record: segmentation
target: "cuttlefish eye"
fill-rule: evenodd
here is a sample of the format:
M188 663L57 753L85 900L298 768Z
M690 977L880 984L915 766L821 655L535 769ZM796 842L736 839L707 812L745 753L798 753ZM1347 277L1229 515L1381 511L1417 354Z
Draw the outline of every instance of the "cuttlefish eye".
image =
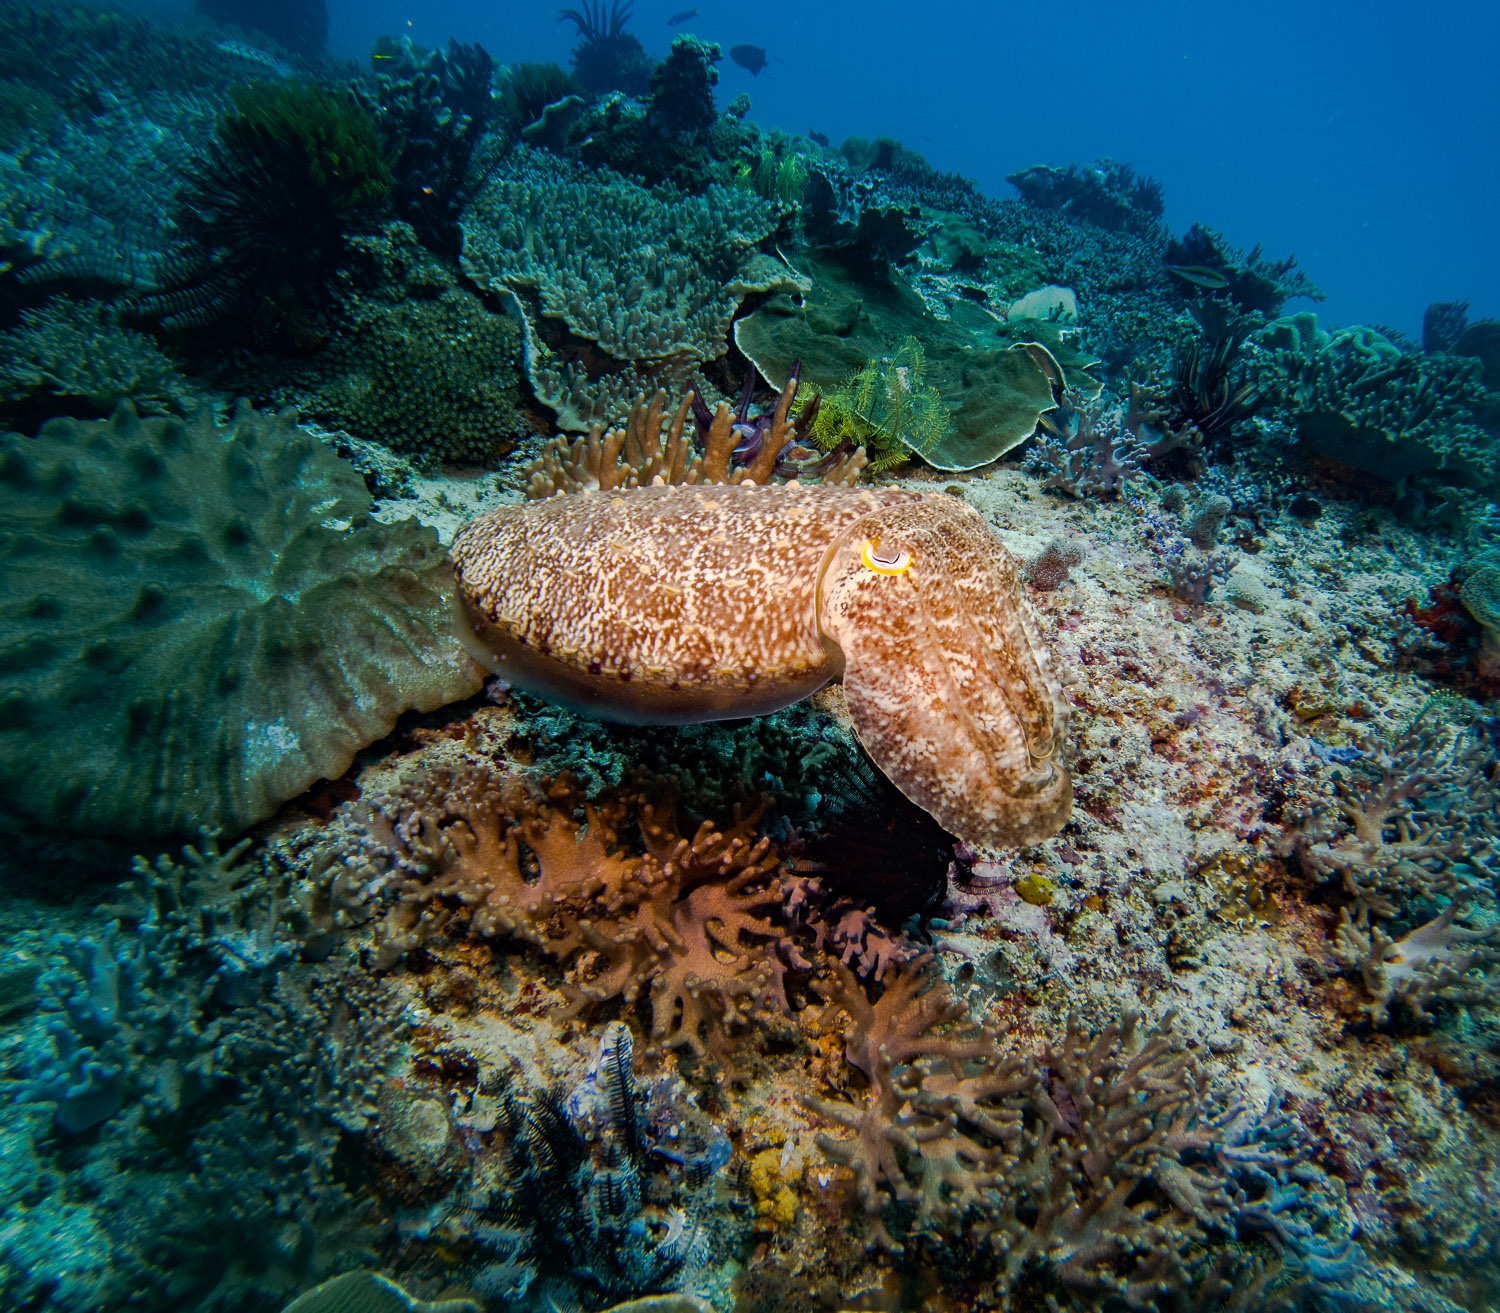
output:
M863 564L868 568L878 573L890 575L897 575L906 571L911 563L911 555L909 551L895 548L881 548L876 540L867 540L863 546L861 556Z

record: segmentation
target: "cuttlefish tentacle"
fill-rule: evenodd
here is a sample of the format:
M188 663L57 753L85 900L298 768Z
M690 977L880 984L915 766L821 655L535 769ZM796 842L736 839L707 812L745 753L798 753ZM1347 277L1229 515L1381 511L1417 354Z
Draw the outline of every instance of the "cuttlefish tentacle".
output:
M679 723L762 714L801 699L832 680L843 679L855 731L871 757L899 788L959 837L980 846L1020 845L1054 834L1070 813L1071 787L1065 763L1066 709L1018 583L1016 565L973 509L951 497L889 489L697 484L599 492L498 508L464 526L453 543L452 560L470 626L503 678L608 718L645 723Z

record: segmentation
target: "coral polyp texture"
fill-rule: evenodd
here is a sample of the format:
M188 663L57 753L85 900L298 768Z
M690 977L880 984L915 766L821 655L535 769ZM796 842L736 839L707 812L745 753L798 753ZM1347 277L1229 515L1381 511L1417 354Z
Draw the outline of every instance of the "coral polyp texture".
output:
M952 832L978 845L1022 844L1056 833L1069 814L1067 711L1019 587L1017 566L970 507L943 494L750 483L665 485L557 497L493 510L464 526L451 548L459 587L474 628L506 679L608 717L634 722L678 723L762 714L806 697L835 678L842 680L856 734L887 777Z
M8 503L0 550L5 564L0 623L4 660L0 698L0 774L7 809L34 825L135 838L192 833L200 827L239 831L322 777L338 777L360 747L388 732L405 709L430 709L475 691L479 673L453 636L451 580L434 532L411 521L384 525L370 518L371 500L355 470L291 421L243 407L224 428L204 409L193 420L141 419L124 406L108 422L51 421L34 437L0 437L0 473Z
M745 204L743 193L714 185L701 197L653 191L605 171L585 171L539 152L519 149L474 197L462 219L462 268L481 288L517 298L527 330L527 370L539 398L558 412L560 427L585 430L594 421L620 418L636 394L663 386L685 391L692 368L726 353L732 317L749 293L798 288L804 284L785 263L756 249L775 228L779 216L773 208Z

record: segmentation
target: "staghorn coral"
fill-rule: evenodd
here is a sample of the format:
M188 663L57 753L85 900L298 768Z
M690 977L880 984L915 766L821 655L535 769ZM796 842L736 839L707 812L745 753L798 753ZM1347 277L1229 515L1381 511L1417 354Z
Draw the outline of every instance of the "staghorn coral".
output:
M1359 970L1369 995L1365 1008L1374 1025L1386 1024L1393 1002L1403 1002L1419 1020L1430 1021L1429 1006L1435 1002L1464 1004L1483 1003L1500 1006L1500 974L1487 969L1500 962L1500 924L1478 929L1454 923L1457 915L1475 896L1467 894L1454 898L1439 916L1394 940L1370 920L1370 907L1362 906L1356 920L1345 906L1335 933L1334 954L1347 965Z
M1066 708L1037 639L1014 563L971 507L945 495L748 483L648 487L549 499L498 509L469 522L454 539L452 559L474 631L511 682L614 718L645 723L676 723L760 714L788 705L841 677L856 733L882 772L946 828L975 844L1006 846L1054 834L1069 814L1072 790L1066 767Z
M807 1098L808 1107L848 1134L818 1134L823 1153L848 1172L874 1241L889 1249L920 1239L929 1246L961 1231L993 1261L1001 1309L1025 1307L1026 1289L1040 1269L1049 1285L1086 1297L1113 1297L1133 1308L1148 1308L1203 1284L1198 1255L1205 1239L1269 1234L1280 1244L1333 1263L1341 1246L1320 1236L1301 1215L1286 1121L1214 1097L1198 1056L1175 1040L1170 1015L1146 1033L1131 1014L1095 1033L1072 1025L1062 1039L1027 1055L1001 1056L999 1038L973 1019L925 958L892 974L873 1002L848 969L837 965L817 986L827 1003L814 1023L843 1033L845 1061L864 1079L862 1100Z
M68 1133L86 1132L132 1104L147 1118L168 1118L197 1101L224 1071L221 1013L246 997L290 959L290 949L277 941L275 909L249 889L255 875L253 864L244 861L245 841L224 852L213 842L183 850L184 862L136 859L137 880L122 918L110 924L96 940L63 935L54 945L58 961L39 981L52 1020L46 1026L53 1050L22 1087L22 1100L52 1104L56 1126Z
M1317 875L1338 880L1356 907L1384 920L1396 916L1406 898L1450 897L1497 875L1496 841L1500 838L1500 802L1493 770L1493 751L1480 739L1455 736L1439 721L1421 713L1389 737L1373 731L1359 745L1358 761L1332 776L1335 808L1310 820L1291 836L1300 859Z
M0 437L0 479L10 500L0 554L6 562L0 604L6 659L0 691L0 772L7 807L38 827L120 836L188 835L201 826L243 829L319 779L341 775L359 748L390 730L401 711L432 708L477 690L479 674L453 637L451 584L433 532L410 521L388 525L370 521L371 499L354 470L293 423L242 407L224 429L203 409L191 422L140 418L124 406L107 422L52 421L34 438Z
M518 300L528 331L527 368L538 397L558 412L560 427L580 430L623 413L632 397L664 385L685 389L693 367L725 354L732 317L747 293L800 287L798 279L780 260L756 253L756 245L775 228L776 216L760 207L746 207L735 189L713 186L701 197L654 193L606 170L586 170L522 146L489 178L462 215L462 267L480 288Z
M1220 292L1241 311L1269 316L1279 315L1286 301L1297 296L1321 301L1325 296L1297 265L1294 256L1273 262L1263 259L1259 245L1247 254L1231 249L1221 234L1201 224L1195 224L1184 236L1169 243L1164 253L1165 268L1177 282L1179 290L1188 289L1189 294Z
M1007 181L1017 188L1023 202L1040 209L1059 211L1071 217L1107 229L1154 233L1164 212L1163 185L1148 176L1136 174L1132 165L1101 157L1089 166L1070 165L1066 170L1053 166L1035 166L1007 176Z

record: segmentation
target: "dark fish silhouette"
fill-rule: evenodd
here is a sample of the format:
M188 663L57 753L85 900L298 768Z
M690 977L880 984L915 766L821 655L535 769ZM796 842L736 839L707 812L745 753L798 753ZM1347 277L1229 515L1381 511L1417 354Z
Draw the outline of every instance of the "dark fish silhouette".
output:
M829 146L830 142L827 134L814 130L809 132L810 139L820 146L826 148Z
M687 21L697 15L697 8L693 8L676 13L667 20L667 25L677 25Z
M757 75L769 62L767 54L764 48L742 43L731 48L729 54L732 61L744 68L753 75Z

